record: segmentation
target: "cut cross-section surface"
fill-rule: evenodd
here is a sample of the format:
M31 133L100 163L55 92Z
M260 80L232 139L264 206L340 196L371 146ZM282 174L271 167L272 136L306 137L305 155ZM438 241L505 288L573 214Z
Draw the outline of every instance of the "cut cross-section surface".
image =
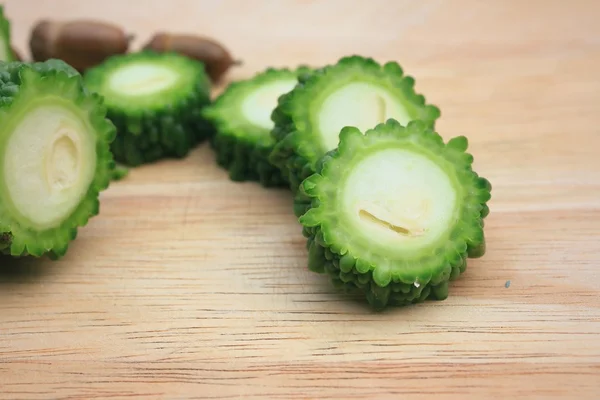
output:
M0 66L0 90L5 96L0 109L0 252L14 256L40 256L47 254L54 258L64 255L70 243L76 236L78 227L84 226L88 220L99 212L99 193L108 187L114 165L109 145L115 136L115 127L106 117L106 110L99 95L87 91L79 73L63 62L55 59L44 62L28 64L17 62L6 63Z
M293 89L297 82L296 76L290 73L281 76L277 79L271 82L267 82L261 86L258 85L254 91L250 91L247 96L242 102L241 107L241 114L247 122L261 129L261 135L265 136L269 135L273 125L271 118L272 110L276 107L278 98L283 94Z
M355 127L342 128L339 147L327 153L320 161L318 171L302 182L300 192L309 199L307 211L299 218L308 241L310 269L319 272L329 272L335 284L361 290L374 307L381 308L391 304L402 305L422 301L428 298L443 299L448 295L448 282L465 270L467 257L481 257L485 252L483 221L489 211L487 204L490 198L491 184L472 170L473 157L467 152L467 138L459 137L445 143L431 127L421 121L411 121L406 128L393 118L363 133Z
M260 182L265 187L286 185L285 177L281 175L280 171L269 162L268 157L273 147L274 141L270 134L274 124L271 118L272 111L277 105L280 97L294 88L298 82L298 77L309 70L305 67L300 67L294 70L269 68L248 79L231 83L223 93L208 107L203 111L203 115L215 125L216 133L211 142L217 155L217 163L228 170L231 179L237 181L251 180Z
M117 161L132 166L148 163L169 157L181 158L187 155L191 149L213 133L212 125L202 118L201 110L210 103L210 81L202 63L175 53L156 53L148 50L139 52L112 56L100 65L86 71L85 76L86 84L90 89L99 93L105 98L109 117L117 127L118 136L111 147Z
M325 98L316 116L317 133L321 142L321 153L328 151L337 147L339 140L339 132L346 126L354 126L363 131L371 128L380 123L384 122L391 117L406 125L411 119L408 108L401 100L394 96L392 91L376 84L359 82L350 83L335 90Z
M352 167L345 181L341 183L341 200L340 209L345 210L348 223L367 241L372 241L383 250L391 249L402 254L412 251L417 251L421 247L436 240L445 233L455 216L456 192L453 179L426 155L413 150L393 147L385 150L379 150L368 156Z
M73 104L65 102L60 106L60 100L48 96L46 105L35 105L24 113L13 129L7 141L4 159L4 179L12 202L22 216L28 220L31 225L41 229L51 227L71 213L85 195L94 176L96 161L96 153L94 135L85 119L72 110Z
M340 130L347 126L352 126L362 130L370 129L388 119L394 119L404 125L413 120L421 120L433 128L435 121L441 114L436 106L425 104L424 96L417 94L414 89L415 80L411 76L405 75L401 67L395 61L381 65L372 59L358 56L351 56L340 59L337 63L305 74L295 88L282 97L272 115L275 124L272 135L276 142L268 159L288 178L290 189L295 193L300 182L316 170L318 162L323 155L338 147Z
M154 65L150 63L140 63L125 66L121 69L117 69L109 78L108 85L111 91L123 97L134 97L153 95L159 96L165 91L171 88L176 84L178 80L185 76L181 73L179 74L171 68L160 65Z

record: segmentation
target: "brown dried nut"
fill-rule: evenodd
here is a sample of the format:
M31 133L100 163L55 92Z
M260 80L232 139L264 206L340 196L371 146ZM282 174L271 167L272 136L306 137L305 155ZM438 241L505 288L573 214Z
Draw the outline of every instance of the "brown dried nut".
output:
M35 25L31 32L29 44L34 61L44 61L51 58L61 59L80 72L99 64L112 55L127 53L131 39L124 30L115 25L93 20L81 20L62 22L58 21L42 20Z
M208 37L182 34L171 34L163 32L159 32L154 35L143 48L145 50L152 50L158 52L163 52L172 51L200 61L204 63L207 73L213 82L218 82L228 70L231 66L242 64L240 60L234 60L228 50L216 41Z

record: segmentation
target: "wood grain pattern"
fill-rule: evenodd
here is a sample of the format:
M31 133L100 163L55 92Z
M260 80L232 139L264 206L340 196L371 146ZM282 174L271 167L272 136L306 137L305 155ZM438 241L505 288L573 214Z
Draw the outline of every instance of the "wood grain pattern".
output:
M59 18L94 17L112 19L135 33L138 46L156 29L198 32L217 37L246 63L230 74L230 80L245 77L269 65L324 64L350 53L361 53L381 60L396 59L417 81L417 89L443 110L438 131L446 138L467 134L477 170L495 185L487 227L488 253L470 264L467 273L452 285L448 300L374 314L364 304L337 294L326 279L307 271L303 237L291 211L291 197L286 190L265 190L252 183L234 183L215 165L212 151L204 144L183 160L170 160L137 169L102 195L101 215L88 223L61 262L0 260L0 397L9 399L182 398L330 399L531 398L596 399L600 397L600 119L600 27L597 23L600 7L598 1L478 1L474 0L424 1L142 1L5 0L6 13L12 18L15 45L26 54L29 29L40 17Z

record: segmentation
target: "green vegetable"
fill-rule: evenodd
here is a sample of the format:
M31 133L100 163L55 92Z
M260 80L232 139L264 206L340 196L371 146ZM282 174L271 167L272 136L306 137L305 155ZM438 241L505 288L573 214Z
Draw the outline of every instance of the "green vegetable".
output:
M273 147L274 141L270 134L273 127L273 123L270 117L279 97L293 88L298 81L298 75L306 72L307 68L301 67L295 70L269 68L249 79L231 83L227 88L215 101L211 106L205 108L203 115L213 123L216 128L216 133L211 142L216 152L217 163L228 170L230 178L235 181L241 181L252 180L260 182L264 187L286 185L286 181L278 169L268 161L268 157Z
M49 60L31 64L19 62L0 63L0 166L0 252L14 257L29 255L38 257L46 254L55 259L64 255L70 242L75 239L78 229L99 212L99 193L108 187L114 163L109 144L115 138L115 127L106 117L106 110L99 95L87 90L79 73L61 60Z
M112 150L117 161L130 166L136 166L169 157L182 158L194 147L212 133L212 127L201 116L202 109L210 103L210 82L202 63L175 53L157 53L148 50L139 52L112 56L101 64L86 71L84 77L88 87L102 95L108 108L108 115L117 127L117 137L112 146Z
M8 62L17 61L13 50L11 46L11 25L10 21L6 17L4 11L4 6L0 4L0 61Z
M339 147L324 156L317 167L318 172L303 181L299 189L312 200L307 210L299 219L308 240L309 258L308 266L312 271L328 273L336 286L360 291L374 308L381 309L389 305L405 305L422 301L428 298L443 300L448 296L448 282L458 277L466 268L467 257L482 257L485 252L484 219L490 211L487 204L491 196L491 184L472 170L473 156L466 152L468 143L465 137L456 137L447 143L424 121L412 121L405 128L396 120L390 119L363 134L356 127L347 127L341 130Z
M115 167L112 171L112 175L111 180L118 181L123 179L129 174L129 170L128 168L121 165L115 165Z
M421 119L433 128L435 120L441 115L439 109L431 105L425 105L425 98L421 95L416 94L413 88L415 82L413 78L404 74L400 66L394 62L389 62L382 66L372 59L359 56L349 56L341 59L334 65L327 66L300 77L300 82L293 90L282 96L272 116L275 126L272 133L276 143L269 159L273 165L277 166L288 179L293 193L297 191L299 183L314 172L318 161L325 153L337 147L339 131L346 126L354 126L362 130L369 129L389 118L393 118L404 124L415 119Z

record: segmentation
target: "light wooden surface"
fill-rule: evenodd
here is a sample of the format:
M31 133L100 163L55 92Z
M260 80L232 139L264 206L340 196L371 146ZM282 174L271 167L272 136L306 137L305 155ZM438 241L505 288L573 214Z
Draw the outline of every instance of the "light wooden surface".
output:
M25 52L29 29L37 18L110 17L137 35L136 46L157 29L187 31L215 36L246 63L229 76L238 79L270 65L324 64L351 53L398 60L417 81L417 89L443 110L438 131L446 138L468 135L477 170L494 184L491 212L486 227L488 255L470 263L467 273L451 287L449 299L375 314L363 305L337 294L325 278L307 271L304 241L291 211L291 197L286 190L265 190L252 183L234 183L215 165L212 151L204 144L184 160L163 162L137 169L102 195L101 215L89 222L62 261L2 261L0 280L0 397L9 399L182 398L298 399L515 398L600 399L600 26L598 1L477 1L361 1L160 1L4 0L18 48Z

